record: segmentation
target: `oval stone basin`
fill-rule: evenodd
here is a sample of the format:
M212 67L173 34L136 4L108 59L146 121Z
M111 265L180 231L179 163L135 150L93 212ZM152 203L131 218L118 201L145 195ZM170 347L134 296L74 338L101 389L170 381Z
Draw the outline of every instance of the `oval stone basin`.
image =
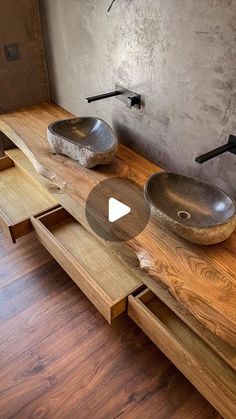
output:
M159 225L170 230L184 238L194 243L206 245L215 244L225 240L231 235L236 226L236 210L234 201L224 192L220 189L204 181L194 178L172 173L163 172L152 175L145 184L145 196L151 208L151 211Z
M93 117L79 117L71 119L55 121L48 126L48 140L51 148L54 153L67 155L75 160L78 160L81 165L86 167L91 168L97 165L106 164L110 163L116 154L118 147L118 142L109 125L101 119Z

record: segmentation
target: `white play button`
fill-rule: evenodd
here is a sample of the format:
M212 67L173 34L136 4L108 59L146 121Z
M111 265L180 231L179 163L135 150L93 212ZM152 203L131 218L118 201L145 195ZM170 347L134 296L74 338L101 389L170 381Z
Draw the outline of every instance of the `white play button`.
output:
M114 198L109 198L108 203L108 216L109 222L114 222L118 220L131 212L131 208L118 200Z
M134 239L137 235L141 233L148 223L150 215L150 208L144 196L143 189L129 180L123 177L109 177L96 185L89 194L86 201L86 218L93 232L104 240L114 242L125 242Z

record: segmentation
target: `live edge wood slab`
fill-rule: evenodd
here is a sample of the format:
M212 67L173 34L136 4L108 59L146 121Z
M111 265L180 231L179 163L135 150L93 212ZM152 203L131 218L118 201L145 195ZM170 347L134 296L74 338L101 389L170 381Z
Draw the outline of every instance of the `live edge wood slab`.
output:
M226 241L220 244L212 246L197 246L159 228L151 219L144 231L134 239L124 243L105 243L140 276L141 281L147 285L150 289L155 290L155 285L167 291L171 297L175 299L190 317L197 320L208 330L221 339L223 343L235 349L236 343L236 232ZM82 167L76 162L67 157L51 154L47 140L47 127L53 120L70 118L74 116L52 103L46 103L13 112L2 114L0 118L0 130L17 145L23 151L33 164L37 172L50 180L49 190L66 210L86 228L90 230L85 215L85 208L86 200L90 192L99 182L110 177L117 176L125 178L142 188L149 175L162 169L120 144L117 156L111 164L90 170ZM235 365L235 359L230 363Z

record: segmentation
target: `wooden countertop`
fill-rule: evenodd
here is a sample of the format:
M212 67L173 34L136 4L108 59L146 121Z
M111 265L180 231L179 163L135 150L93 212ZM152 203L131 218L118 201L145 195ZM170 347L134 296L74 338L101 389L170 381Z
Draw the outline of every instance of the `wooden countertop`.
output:
M159 283L189 312L209 330L233 347L236 347L236 232L226 241L220 244L212 246L198 246L190 243L170 233L165 232L151 220L144 231L134 239L122 244L106 243L133 269L140 274L144 283L148 283L148 279ZM126 178L142 187L149 175L162 169L120 144L117 156L111 164L90 170L82 167L68 157L51 154L48 146L46 129L49 123L58 119L63 119L74 116L54 104L46 103L5 114L0 115L0 130L12 140L29 158L38 172L52 181L51 192L56 195L59 202L69 212L85 227L89 229L85 214L85 207L86 199L93 187L106 178L117 176Z

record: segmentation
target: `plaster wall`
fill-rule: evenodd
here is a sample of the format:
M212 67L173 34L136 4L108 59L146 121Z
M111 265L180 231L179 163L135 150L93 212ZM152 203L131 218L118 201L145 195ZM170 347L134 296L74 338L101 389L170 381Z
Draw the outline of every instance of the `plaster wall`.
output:
M114 129L120 141L166 169L207 179L219 185L236 196L236 156L228 153L201 165L195 163L195 157L226 142L230 133L236 134L236 114L235 110L236 74L236 0L116 0L110 12L106 13L111 0L39 0L44 31L52 98L56 103L78 115L95 115L105 119ZM141 111L134 109L130 110L122 103L114 98L91 104L85 102L85 97L113 90L116 82L143 95L144 106Z

